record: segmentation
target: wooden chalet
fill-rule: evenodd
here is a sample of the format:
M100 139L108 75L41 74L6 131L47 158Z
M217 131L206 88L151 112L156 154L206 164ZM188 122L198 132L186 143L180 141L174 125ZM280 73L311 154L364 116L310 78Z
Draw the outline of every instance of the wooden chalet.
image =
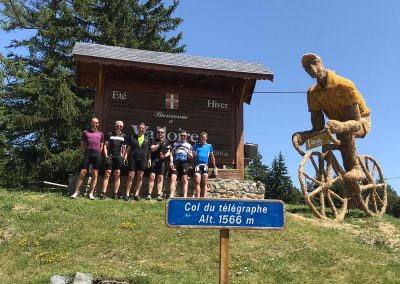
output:
M77 71L77 86L96 89L94 114L100 121L100 126L103 132L112 131L116 120L125 121L125 134L132 134L139 122L144 122L148 127L145 135L152 137L156 136L155 127L160 126L166 127L167 139L175 142L181 129L187 130L189 137L188 141L193 144L199 140L199 134L204 131L209 135L208 142L213 144L218 167L228 169L220 171L221 176L243 178L244 164L243 103L250 104L252 96L257 80L273 80L273 73L261 64L229 60L142 50L77 42L72 52Z

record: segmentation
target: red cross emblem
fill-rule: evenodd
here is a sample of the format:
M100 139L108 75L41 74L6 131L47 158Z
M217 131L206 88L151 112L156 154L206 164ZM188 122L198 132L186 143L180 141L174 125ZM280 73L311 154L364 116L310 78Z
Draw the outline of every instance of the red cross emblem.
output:
M178 109L178 107L179 95L175 94L166 94L166 98L165 105L166 109Z

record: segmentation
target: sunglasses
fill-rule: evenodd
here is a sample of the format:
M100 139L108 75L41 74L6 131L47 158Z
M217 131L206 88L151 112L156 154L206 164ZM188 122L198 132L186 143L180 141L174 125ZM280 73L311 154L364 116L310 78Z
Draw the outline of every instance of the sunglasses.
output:
M123 125L116 125L116 127L123 128Z

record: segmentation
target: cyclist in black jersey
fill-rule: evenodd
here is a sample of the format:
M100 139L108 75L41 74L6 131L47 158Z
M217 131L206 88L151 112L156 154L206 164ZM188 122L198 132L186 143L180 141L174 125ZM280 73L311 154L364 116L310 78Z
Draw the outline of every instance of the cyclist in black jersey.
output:
M121 169L123 165L123 155L125 154L127 141L127 137L122 131L124 125L122 121L115 121L115 131L108 133L106 137L105 143L105 147L103 148L105 159L105 172L102 190L100 196L105 199L109 181L112 171L114 171L114 193L113 197L116 201L118 198L118 193L120 185L120 177Z
M128 143L127 150L124 156L124 161L128 160L128 164L129 170L126 185L126 190L124 200L128 201L133 180L136 174L137 178L135 192L134 196L134 200L138 201L140 197L140 191L142 184L144 171L150 159L148 156L149 141L144 134L146 128L144 122L138 124L138 135L133 135L129 138Z
M163 182L167 167L166 163L168 158L171 166L173 163L171 152L171 147L169 141L165 137L165 128L161 127L157 127L157 138L153 139L150 146L151 158L151 168L149 180L148 185L148 195L146 199L150 201L152 193L156 176L157 176L157 201L162 201L161 195L163 186Z

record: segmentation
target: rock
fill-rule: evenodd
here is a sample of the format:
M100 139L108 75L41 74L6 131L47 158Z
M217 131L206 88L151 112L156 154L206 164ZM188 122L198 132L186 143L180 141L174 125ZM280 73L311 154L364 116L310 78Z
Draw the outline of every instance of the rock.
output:
M71 283L71 278L67 276L66 276L55 275L50 278L49 284L67 284Z
M93 276L90 274L85 273L77 272L74 278L73 283L74 284L92 284L93 282Z
M251 193L252 199L264 199L265 187L263 183L259 181L255 182L256 181L242 180L236 179L210 178L208 181L209 186L208 197L217 198L251 198L246 195ZM74 191L74 187L75 183L76 175L74 176L70 176L69 181L69 185L70 195ZM165 177L164 182L165 193L168 194L170 186L170 179ZM189 194L193 191L195 187L195 181L192 177L189 181ZM89 187L88 180L85 176L81 189L82 195L85 191L84 187ZM182 196L182 191L181 182L179 182L176 190L177 196ZM97 191L99 191L102 184L102 177L99 177L97 184ZM143 180L142 189L148 187L148 180L147 178ZM126 177L121 177L121 184L125 184L126 180ZM113 193L113 192L108 192L110 197ZM112 190L112 187L109 187L109 190Z
M129 284L129 282L124 281L108 280L100 280L102 281L98 282L98 284Z
M209 179L209 194L214 198L234 198L257 199L264 199L265 189L264 185L260 182L248 181L242 181L235 179L236 180L228 179Z

